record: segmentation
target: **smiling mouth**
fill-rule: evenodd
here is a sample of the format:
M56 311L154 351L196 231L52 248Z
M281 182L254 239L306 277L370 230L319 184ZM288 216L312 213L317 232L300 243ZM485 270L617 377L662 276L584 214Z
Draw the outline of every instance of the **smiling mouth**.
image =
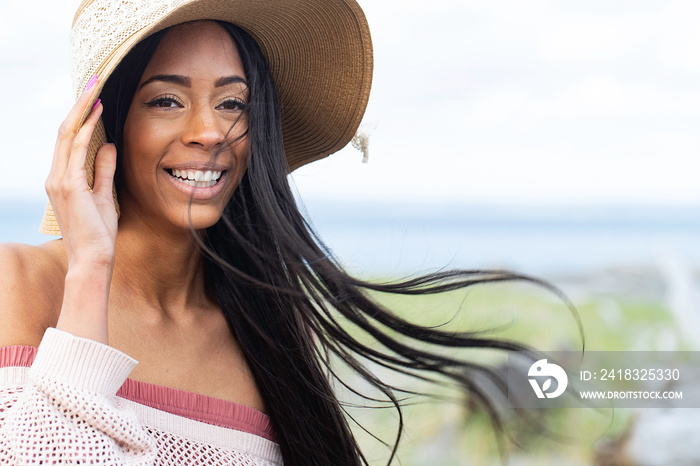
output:
M198 188L206 188L214 186L218 183L221 178L222 174L227 171L211 171L189 170L167 169L165 171L176 180L184 184Z

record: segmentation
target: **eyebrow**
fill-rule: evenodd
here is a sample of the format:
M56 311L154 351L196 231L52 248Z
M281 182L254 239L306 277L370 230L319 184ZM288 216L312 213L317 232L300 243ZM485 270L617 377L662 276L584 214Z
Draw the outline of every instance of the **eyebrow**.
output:
M236 75L230 76L219 78L215 83L215 87L221 87L232 84L243 84L247 86L247 82L243 77Z
M178 75L158 74L149 78L140 85L138 89L140 89L153 82L162 82L171 83L185 87L191 87L191 80L189 77ZM227 85L240 83L247 86L247 82L243 77L236 75L223 77L216 80L214 87L222 87Z

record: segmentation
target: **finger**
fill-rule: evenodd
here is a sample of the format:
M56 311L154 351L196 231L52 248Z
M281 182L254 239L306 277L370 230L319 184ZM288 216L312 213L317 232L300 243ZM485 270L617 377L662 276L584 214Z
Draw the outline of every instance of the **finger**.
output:
M87 191L87 179L84 164L90 137L101 114L102 107L98 105L93 110L83 126L74 139L68 150L69 154L67 158L68 167L64 168L64 173L57 173L56 167L52 167L52 171L46 184L48 194L59 226L64 234L64 238L69 240L65 243L70 256L70 240L65 236L68 232L66 220L70 217L71 211L67 206L66 202L77 189Z
M112 195L114 176L117 160L117 151L114 144L104 144L97 152L95 163L95 179L93 193L110 200L114 197Z
M70 148L81 127L82 119L85 112L97 89L98 80L95 75L88 84L88 87L78 99L61 125L59 129L58 135L55 146L54 157L50 174L54 174L60 178L65 173L70 155Z
M85 164L88 148L94 129L102 113L103 106L99 102L93 109L71 144L70 155L66 175L71 180L86 179Z

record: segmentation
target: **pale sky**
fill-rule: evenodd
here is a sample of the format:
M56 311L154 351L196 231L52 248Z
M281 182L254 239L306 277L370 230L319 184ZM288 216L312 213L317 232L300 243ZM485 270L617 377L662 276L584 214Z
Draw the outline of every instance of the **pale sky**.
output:
M306 199L371 199L437 202L576 203L700 203L700 81L700 3L689 1L602 1L570 2L506 0L361 0L369 21L375 49L375 78L365 125L373 130L369 164L361 163L362 155L351 148L296 171L293 180ZM0 197L44 197L43 183L49 170L57 128L72 104L68 60L68 31L77 0L2 0L0 7L0 82L4 112L0 112L0 148L5 176L0 188Z

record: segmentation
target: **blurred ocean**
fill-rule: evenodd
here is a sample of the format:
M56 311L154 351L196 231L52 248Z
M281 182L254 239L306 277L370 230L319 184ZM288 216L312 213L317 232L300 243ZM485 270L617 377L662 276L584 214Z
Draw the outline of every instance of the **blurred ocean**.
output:
M442 204L377 203L355 202L306 201L309 218L324 241L352 272L366 274L408 274L442 268L508 268L524 273L550 276L562 274L586 273L612 267L655 267L670 257L681 260L691 268L700 269L700 206L572 206L568 207ZM43 201L17 201L0 198L0 242L20 242L37 244L53 239L36 231L45 205Z

